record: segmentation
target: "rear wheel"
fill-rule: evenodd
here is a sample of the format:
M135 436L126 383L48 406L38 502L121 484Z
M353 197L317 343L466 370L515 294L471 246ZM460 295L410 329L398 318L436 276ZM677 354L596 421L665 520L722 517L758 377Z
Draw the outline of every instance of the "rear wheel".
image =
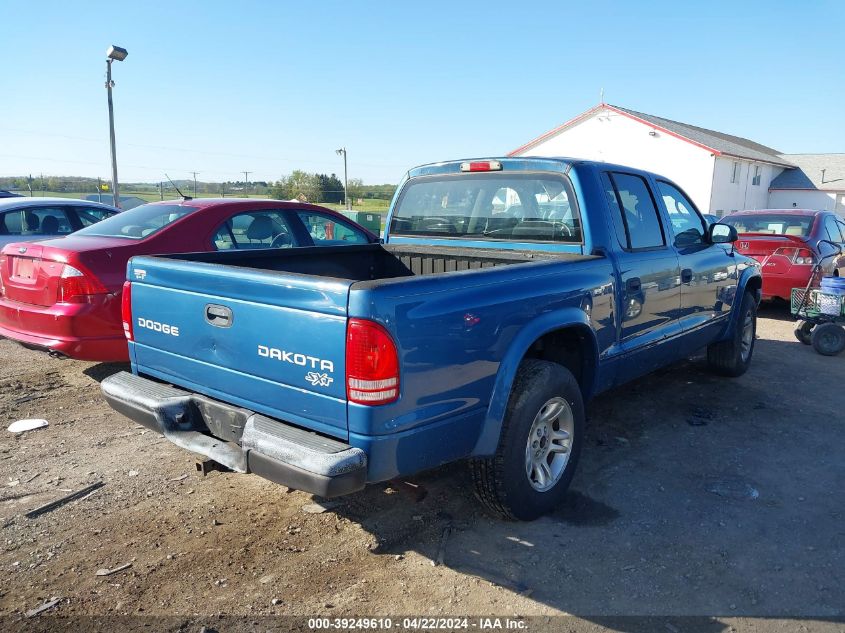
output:
M803 344L806 345L811 345L811 337L815 324L807 321L800 321L794 330L795 337Z
M735 325L733 333L729 339L712 344L707 349L707 358L708 364L713 371L722 375L733 377L737 377L745 373L750 366L755 343L757 310L756 302L751 293L746 292L743 296L739 311L739 321Z
M584 409L580 388L572 373L557 363L526 358L520 366L512 390L496 453L493 457L473 460L470 465L478 497L487 508L508 519L532 520L552 510L563 498L576 469L581 446L584 423Z
M812 344L815 350L820 354L828 356L834 356L845 350L845 329L839 325L834 323L823 323L818 325L813 329L812 336Z

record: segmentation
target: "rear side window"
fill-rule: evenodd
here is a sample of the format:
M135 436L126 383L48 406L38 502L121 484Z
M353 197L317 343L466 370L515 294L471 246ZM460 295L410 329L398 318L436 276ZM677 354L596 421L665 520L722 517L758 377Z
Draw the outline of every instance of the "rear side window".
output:
M645 180L637 175L614 172L606 173L606 192L617 233L622 245L629 250L653 248L665 246L665 236L651 192Z
M843 237L839 230L839 224L833 216L827 216L825 220L825 228L831 242L832 241L838 243L843 241Z
M174 222L197 210L197 207L186 206L179 204L146 204L114 215L80 230L75 235L81 235L124 238L139 240L149 236L159 231Z
M0 219L0 235L45 236L66 235L72 232L73 228L65 211L58 207L29 207L6 212Z
M523 173L491 172L487 173L438 175L412 179L403 188L391 219L390 232L394 235L423 236L480 240L501 240L527 242L582 243L581 223L569 181L564 176L552 173Z
M316 246L351 244L364 244L369 242L364 233L340 221L336 218L313 212L299 211L297 215L304 225L312 240Z
M295 245L293 234L286 217L283 211L250 211L233 216L219 228L212 239L216 250L283 248L291 247Z

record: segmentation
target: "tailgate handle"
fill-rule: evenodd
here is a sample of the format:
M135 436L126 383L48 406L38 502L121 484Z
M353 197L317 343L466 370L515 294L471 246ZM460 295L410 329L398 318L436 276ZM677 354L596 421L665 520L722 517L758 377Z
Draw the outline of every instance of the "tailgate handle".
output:
M230 327L233 322L233 314L231 309L225 306L213 304L209 304L205 306L205 318L208 323L217 327Z

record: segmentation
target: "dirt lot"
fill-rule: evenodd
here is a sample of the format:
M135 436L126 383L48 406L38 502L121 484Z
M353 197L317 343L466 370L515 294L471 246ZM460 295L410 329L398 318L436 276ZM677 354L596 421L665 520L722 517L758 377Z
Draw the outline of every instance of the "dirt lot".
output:
M42 628L58 615L179 615L195 623L212 616L441 614L516 616L574 614L568 629L627 628L612 617L631 614L669 616L656 630L683 631L681 615L718 615L707 631L751 621L756 627L784 630L842 629L845 612L845 422L845 355L826 359L794 340L788 314L768 308L761 315L754 366L746 376L732 381L708 375L697 358L597 398L591 407L589 437L567 505L556 514L526 525L489 519L474 500L466 470L459 464L413 480L429 493L423 500L385 486L374 486L320 515L302 511L314 499L250 476L214 472L203 478L195 472L195 458L110 410L101 399L97 381L121 367L59 360L0 341L0 533L0 615L20 624L23 613L57 596L63 600L36 620ZM88 497L29 520L23 513L99 480L106 485ZM32 417L48 418L50 427L17 435L5 431L11 421ZM129 568L105 577L95 573L129 563Z

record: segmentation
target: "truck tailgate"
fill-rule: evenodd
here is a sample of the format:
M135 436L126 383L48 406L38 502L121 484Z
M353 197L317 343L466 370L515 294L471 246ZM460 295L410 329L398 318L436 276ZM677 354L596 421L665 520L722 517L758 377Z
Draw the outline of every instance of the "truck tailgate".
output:
M138 372L271 416L344 439L348 437L345 383L345 347L348 293L351 281L160 258L138 257L131 259L127 273L131 284L131 302L134 345L130 345L130 356Z

